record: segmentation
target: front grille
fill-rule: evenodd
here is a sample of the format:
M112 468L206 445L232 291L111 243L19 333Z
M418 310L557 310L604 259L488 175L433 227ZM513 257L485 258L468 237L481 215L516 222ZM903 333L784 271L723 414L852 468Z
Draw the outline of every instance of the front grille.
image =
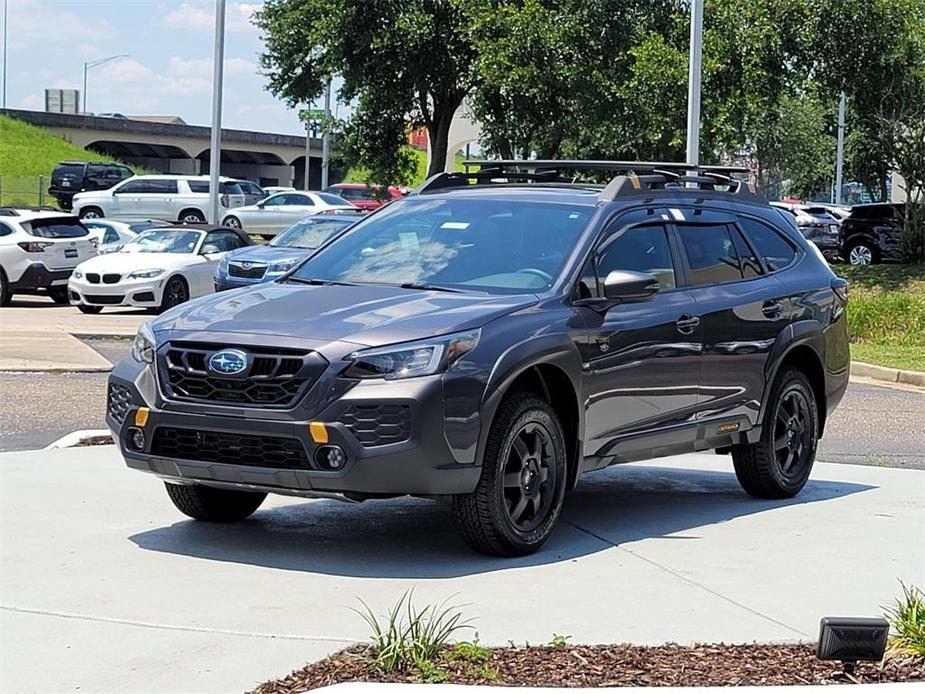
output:
M265 274L267 269L267 265L253 265L247 269L241 265L233 263L230 263L228 273L230 277L253 279L261 279Z
M402 442L410 439L412 424L411 409L409 405L401 404L356 404L350 406L340 414L337 420L345 425L364 447L372 447Z
M108 389L107 407L110 415L114 420L121 424L123 422L132 402L131 392L129 388L118 383L109 382Z
M151 446L151 453L171 458L239 465L275 468L306 469L310 467L308 457L303 445L298 439L281 437L264 436L168 427L156 427Z
M208 369L208 360L213 353L229 348L224 345L214 345L195 343L170 343L159 360L165 393L168 397L182 400L203 401L239 406L251 405L281 408L291 407L317 379L328 364L318 353L290 349L258 348L240 348L249 354L249 368L240 375L230 376L215 374Z
M89 283L96 284L100 284L100 274L96 273L86 273L85 276L88 282Z
M122 303L125 295L88 295L90 294L84 296L88 302L94 304L100 304L117 305Z
M108 284L115 284L119 282L121 278L120 274L108 273L102 275L102 279L103 283Z

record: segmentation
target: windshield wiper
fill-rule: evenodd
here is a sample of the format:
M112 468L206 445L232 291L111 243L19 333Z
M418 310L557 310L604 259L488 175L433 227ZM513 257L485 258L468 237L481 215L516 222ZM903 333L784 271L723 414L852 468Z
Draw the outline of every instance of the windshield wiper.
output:
M296 276L291 276L285 279L288 282L294 282L302 284L318 286L330 286L334 285L341 286L357 286L356 284L347 282L342 282L330 280L313 278L304 278Z
M432 284L415 282L407 282L397 285L400 287L406 289L413 289L429 291L438 291L454 293L462 293L462 290Z

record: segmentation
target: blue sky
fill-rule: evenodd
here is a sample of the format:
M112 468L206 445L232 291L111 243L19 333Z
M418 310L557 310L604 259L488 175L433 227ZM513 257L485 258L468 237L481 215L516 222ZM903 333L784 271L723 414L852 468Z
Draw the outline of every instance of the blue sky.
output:
M8 107L42 110L45 87L81 88L83 62L122 53L130 57L90 70L87 109L93 112L116 111L131 115L179 115L191 124L209 124L211 108L211 76L214 0L9 0L7 102ZM261 5L260 0L245 2L226 0L225 87L223 123L225 127L288 133L301 133L296 113L265 90L265 79L257 72L257 57L263 46L258 31L250 22L250 14Z

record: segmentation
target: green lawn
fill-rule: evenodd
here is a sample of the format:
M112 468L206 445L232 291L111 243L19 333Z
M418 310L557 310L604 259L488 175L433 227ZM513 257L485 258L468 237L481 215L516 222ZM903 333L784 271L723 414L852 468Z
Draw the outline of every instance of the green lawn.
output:
M868 266L854 267L846 265L835 266L834 270L849 281L848 325L853 359L895 368L925 371L925 265L898 265L879 264Z
M426 152L414 149L410 150L416 159L416 170L414 178L409 187L415 187L420 185L426 178L427 169L426 164ZM358 167L350 167L344 178L344 182L366 182L367 174L365 170ZM466 159L463 155L456 154L456 171L463 171L462 162Z
M49 178L54 167L62 160L116 161L113 158L77 147L41 128L0 115L0 204L7 205L17 204L35 205L40 202L39 190L41 186L47 190ZM44 204L55 204L54 200L45 195ZM46 177L40 184L40 176Z

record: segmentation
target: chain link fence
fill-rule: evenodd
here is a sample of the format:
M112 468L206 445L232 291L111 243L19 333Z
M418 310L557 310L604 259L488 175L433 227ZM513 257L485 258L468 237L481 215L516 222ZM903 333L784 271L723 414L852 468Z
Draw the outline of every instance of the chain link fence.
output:
M0 206L6 207L23 206L57 206L57 200L48 193L50 178L46 176L0 176Z

